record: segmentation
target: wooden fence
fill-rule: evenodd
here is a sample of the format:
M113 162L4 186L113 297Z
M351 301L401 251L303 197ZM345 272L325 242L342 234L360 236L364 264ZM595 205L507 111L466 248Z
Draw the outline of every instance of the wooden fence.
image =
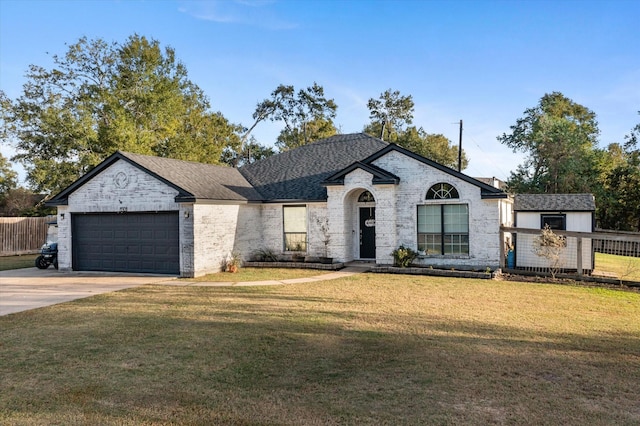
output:
M48 216L46 217L0 217L0 256L5 256L22 254L37 253L46 240L48 227L47 223L55 220L55 216Z
M581 280L585 275L611 277L619 281L624 280L634 283L640 283L640 233L612 231L598 229L594 232L580 232L553 230L555 234L564 236L566 245L558 259L557 270L564 273L575 274ZM541 233L541 229L531 229L508 227L501 227L500 231L501 245L501 268L505 271L518 273L523 271L540 273L550 271L549 261L539 258L535 261L536 257L533 253L533 238ZM602 259L600 265L596 258L596 253L602 253L615 257L608 260Z

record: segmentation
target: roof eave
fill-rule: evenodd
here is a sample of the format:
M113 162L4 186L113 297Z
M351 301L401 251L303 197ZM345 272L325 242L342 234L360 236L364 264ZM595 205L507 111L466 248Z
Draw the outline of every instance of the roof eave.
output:
M534 212L549 213L553 212L564 213L590 213L595 212L595 208L593 209L537 209L531 208L533 209L514 209L513 212Z
M508 198L508 195L503 191L469 176L458 171L426 158L396 144L390 144L383 148L366 159L362 160L362 163L369 164L385 155L391 151L397 151L414 159L437 169L460 179L474 185L479 187L481 189L483 198L491 198L485 195L488 194L496 194L495 198Z
M481 199L507 199L509 198L508 194L507 194L503 192L499 193L495 193L481 192Z

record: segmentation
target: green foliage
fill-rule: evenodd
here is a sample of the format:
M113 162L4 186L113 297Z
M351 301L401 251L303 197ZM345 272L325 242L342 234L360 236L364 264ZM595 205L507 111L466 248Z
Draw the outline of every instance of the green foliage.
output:
M301 127L286 128L282 130L275 144L281 152L296 148L321 139L335 135L337 131L332 121L322 118L316 118L306 122L301 123Z
M418 255L418 253L410 248L401 245L399 248L395 249L392 253L394 260L394 265L401 267L408 267Z
M428 134L422 128L418 128L411 126L404 131L398 134L396 143L420 155L443 165L456 169L458 164L458 146L454 144L442 134ZM468 166L468 160L463 149L462 154L462 170Z
M640 132L640 123L632 129L630 134L625 137L626 141L623 145L616 143L611 144L604 150L596 150L596 164L597 180L592 189L596 199L596 214L597 224L600 228L627 231L640 231L640 185L640 150L637 145Z
M337 131L332 120L336 117L337 106L333 100L325 97L323 87L314 82L311 86L296 92L293 85L280 85L271 93L271 97L258 103L253 114L254 122L242 137L242 145L246 142L250 133L260 122L267 120L283 122L285 126L278 138L276 145L282 152L291 149L337 134Z
M595 113L567 98L558 91L543 96L536 107L525 110L524 117L517 120L516 124L511 127L511 133L499 136L498 140L513 150L527 153L527 158L511 175L507 183L511 191L522 193L565 193L588 192L596 178L594 171L594 151L597 146L598 129Z
M246 164L250 164L275 154L274 148L261 145L252 137L251 137L250 141L242 146L242 150L240 151L238 146L228 146L223 150L221 161L233 167L240 167Z
M607 170L603 174L597 197L597 215L598 223L601 228L628 231L640 231L640 185L640 152L636 150L625 155L625 161Z
M414 103L411 95L405 96L401 96L399 91L392 91L388 89L380 95L379 99L370 98L367 105L370 112L371 123L365 132L376 131L378 132L372 135L388 142L394 142L397 138L397 133L403 131L406 125L411 124L413 119Z
M231 124L219 113L209 112L210 104L201 89L189 80L186 68L178 61L172 48L162 49L158 41L134 35L122 43L108 43L101 39L90 40L83 38L69 46L65 56L53 55L53 68L48 69L35 65L30 66L23 94L9 105L3 117L8 124L8 134L2 137L14 141L19 154L14 158L25 165L28 181L37 192L56 192L67 186L116 150L120 150L209 163L218 163L224 147L239 143L240 126Z
M443 134L429 134L421 127L411 126L407 127L413 120L414 103L411 96L402 96L398 90L393 92L389 89L380 95L379 99L369 99L368 104L371 122L364 127L364 132L370 135L391 143L396 143L420 155L451 168L457 168L458 160L458 147L454 145ZM462 156L462 169L466 168L469 162L463 149Z
M273 252L273 250L266 248L261 248L263 249L258 249L254 251L253 256L256 260L256 261L263 262L276 262L279 260L277 254Z
M234 273L237 272L242 265L242 255L238 252L234 251L229 254L225 262L224 268L226 272L230 272Z
M17 173L12 168L9 160L0 153L0 200L6 195L8 191L17 187Z

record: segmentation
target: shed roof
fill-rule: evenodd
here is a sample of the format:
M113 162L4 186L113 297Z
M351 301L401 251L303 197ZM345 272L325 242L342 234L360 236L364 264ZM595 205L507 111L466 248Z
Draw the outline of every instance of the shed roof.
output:
M514 197L514 211L529 211L552 212L584 212L595 211L595 198L593 194L585 193L580 194L516 194Z

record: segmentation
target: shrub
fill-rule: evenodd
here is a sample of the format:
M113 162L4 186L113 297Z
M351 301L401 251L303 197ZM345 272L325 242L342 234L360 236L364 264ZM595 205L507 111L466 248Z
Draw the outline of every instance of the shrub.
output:
M418 253L410 248L402 246L392 252L394 259L394 265L401 267L408 267L413 261L417 257Z
M537 256L545 258L549 261L549 271L551 274L553 279L555 280L556 274L561 270L562 254L567 245L566 238L553 232L547 224L540 235L534 238L533 243L533 251Z
M253 256L257 261L264 262L276 262L279 260L277 255L272 250L267 248L262 248L264 249L259 249L255 251L254 250Z
M240 253L234 251L234 252L230 253L227 258L226 260L225 271L233 273L237 272L242 264L242 258Z

